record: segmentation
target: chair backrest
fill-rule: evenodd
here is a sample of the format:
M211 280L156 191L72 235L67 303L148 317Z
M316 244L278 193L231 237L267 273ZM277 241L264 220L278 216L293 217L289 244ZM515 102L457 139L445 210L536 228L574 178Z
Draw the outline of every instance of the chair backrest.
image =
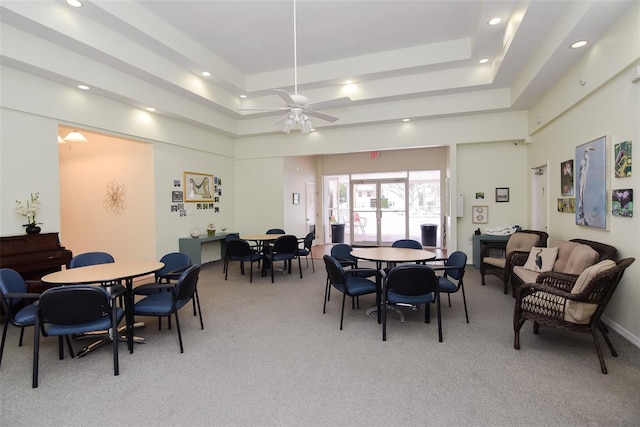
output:
M323 258L329 279L331 284L335 286L338 285L342 285L346 287L346 275L342 266L339 261L335 258L329 255L324 255Z
M303 245L305 246L303 247L309 250L312 248L313 242L313 241L315 237L314 233L309 232L306 236L305 236Z
M239 239L240 237L239 233L230 233L226 235L224 239L225 241L225 242L236 239Z
M397 240L392 243L392 247L399 248L421 249L423 248L420 242L410 239L400 239L398 240Z
M589 240L581 239L571 239L570 241L582 244L586 244L596 251L599 255L598 261L601 261L605 259L614 259L617 252L617 248L606 244Z
M266 231L266 234L285 234L285 231L282 229L277 228L273 228Z
M226 253L229 258L232 259L235 257L241 257L248 256L252 254L251 248L249 244L246 240L238 239L234 239L226 242Z
M505 255L515 251L529 252L533 246L541 246L540 241L540 236L538 233L534 233L525 231L517 231L510 236L506 244ZM545 245L546 247L546 240Z
M161 277L167 273L179 271L185 269L191 265L191 261L190 257L186 254L179 252L174 252L163 255L160 261L164 263L164 267L157 271L156 274L157 277Z
M273 243L272 252L277 253L297 253L298 245L298 241L296 236L292 235L285 235L277 238Z
M92 265L112 263L115 262L114 258L110 254L103 252L89 252L81 254L75 256L71 259L69 264L70 268L74 268L87 266Z
M92 322L111 315L111 310L109 297L106 291L101 287L86 285L69 285L49 289L42 293L39 300L38 315L41 323L49 323L61 325L71 325Z
M460 251L454 251L448 258L445 262L445 266L455 268L449 268L445 271L445 275L451 277L456 280L461 281L463 278L467 261L467 256L464 252Z
M338 260L347 261L355 261L355 258L351 254L352 247L347 244L342 243L332 246L330 252L330 256Z
M192 298L195 291L199 276L199 273L201 268L201 264L195 264L190 267L184 271L178 280L175 287L175 300L183 300Z
M13 306L20 302L22 298L12 298L10 301L5 298L5 295L11 293L27 293L27 287L23 278L17 271L9 268L2 268L0 271L0 291L2 304L5 309L9 309L9 304Z
M424 295L438 291L438 279L434 271L430 266L418 264L405 264L392 268L389 272L386 279L386 291L408 296L417 296Z

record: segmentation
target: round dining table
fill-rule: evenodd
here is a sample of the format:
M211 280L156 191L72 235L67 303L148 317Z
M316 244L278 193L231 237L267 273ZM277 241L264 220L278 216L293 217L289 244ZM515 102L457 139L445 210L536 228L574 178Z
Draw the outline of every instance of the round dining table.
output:
M157 261L117 261L113 263L98 264L74 268L70 269L66 269L45 275L41 279L42 282L53 285L88 284L97 284L115 282L124 282L126 289L125 297L127 302L125 312L126 318L127 340L130 352L133 353L133 325L134 321L133 308L134 301L133 292L133 279L153 273L164 267L164 263ZM94 342L94 345L89 347L81 353L83 355L100 345ZM144 342L144 338L138 338L136 342Z

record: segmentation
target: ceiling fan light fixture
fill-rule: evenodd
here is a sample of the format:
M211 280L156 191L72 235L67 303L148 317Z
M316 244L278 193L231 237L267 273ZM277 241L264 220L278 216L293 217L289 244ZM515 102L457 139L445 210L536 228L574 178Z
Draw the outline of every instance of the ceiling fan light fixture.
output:
M72 130L74 131L69 132L65 138L62 138L67 142L88 142L88 141L85 136L76 130Z

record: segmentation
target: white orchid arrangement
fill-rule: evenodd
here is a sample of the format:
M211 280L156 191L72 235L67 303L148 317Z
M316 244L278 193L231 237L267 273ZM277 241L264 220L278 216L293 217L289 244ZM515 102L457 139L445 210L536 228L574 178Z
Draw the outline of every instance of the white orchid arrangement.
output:
M27 199L26 205L20 201L16 200L16 211L19 215L27 217L27 223L22 226L34 226L39 223L36 222L36 217L40 207L39 202L39 193L35 193L31 193L30 199Z

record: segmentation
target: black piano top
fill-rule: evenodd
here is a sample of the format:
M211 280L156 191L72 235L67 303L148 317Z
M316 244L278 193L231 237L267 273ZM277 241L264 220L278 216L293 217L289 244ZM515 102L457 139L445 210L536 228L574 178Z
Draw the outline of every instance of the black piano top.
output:
M25 280L37 280L48 273L60 270L62 265L67 265L72 257L72 252L61 245L59 239L58 233L44 233L40 234L27 234L15 236L6 236L0 237L0 268L12 268L22 275Z

